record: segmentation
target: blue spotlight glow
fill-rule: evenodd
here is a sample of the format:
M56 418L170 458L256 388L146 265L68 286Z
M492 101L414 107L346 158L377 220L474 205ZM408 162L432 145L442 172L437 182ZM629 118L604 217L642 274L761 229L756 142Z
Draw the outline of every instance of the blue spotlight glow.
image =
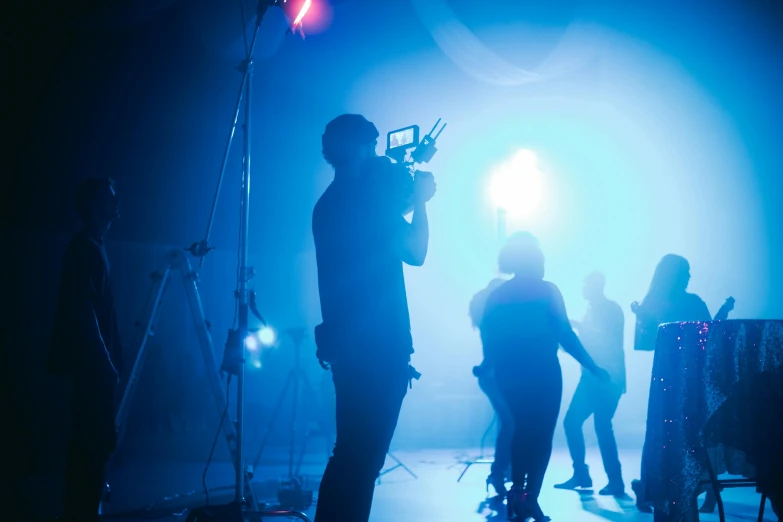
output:
M245 343L248 350L252 351L256 351L258 348L258 339L253 335L248 335L245 340Z

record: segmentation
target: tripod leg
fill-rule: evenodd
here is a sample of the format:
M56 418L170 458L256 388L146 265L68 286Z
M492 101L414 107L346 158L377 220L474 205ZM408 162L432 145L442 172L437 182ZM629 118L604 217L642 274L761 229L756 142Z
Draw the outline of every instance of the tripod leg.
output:
M472 465L473 463L474 462L470 461L468 462L467 462L465 467L462 472L458 478L457 482L460 482L463 477Z
M290 386L292 382L292 376L289 375L276 405L269 423L266 429L254 461L253 466L254 468L258 466L263 452L268 441L269 436L282 408Z
M115 427L117 431L117 446L119 446L125 433L126 421L138 383L141 372L148 353L149 340L153 335L160 315L161 305L170 280L171 272L171 266L167 264L162 270L157 271L152 274L153 283L148 300L145 306L144 320L139 323L138 339L135 344L137 346L136 357L119 405L115 420Z
M298 381L304 389L304 399L312 405L317 404L316 400L316 396L307 376L303 369L298 369L299 375ZM308 434L305 429L305 434L299 455L295 470L296 476L299 476L304 456L306 451Z
M208 324L206 320L198 288L198 276L192 269L188 260L183 251L179 250L174 250L169 253L172 266L176 266L180 271L182 276L186 295L190 306L191 312L205 367L215 399L215 406L220 419L228 399L224 388L224 382L215 359L215 352ZM238 461L238 435L234 422L223 422L222 426L232 459L236 468ZM258 506L250 484L250 477L246 469L244 469L244 490L245 496L254 511L258 511Z
M290 424L290 437L289 460L289 477L294 477L294 458L296 446L297 428L297 419L299 404L299 398L300 376L298 371L294 370L292 376L294 381L293 392L293 397L292 416Z
M418 479L417 475L411 470L395 456L390 452L388 452L388 456L390 457L396 462L398 467L401 467L413 477L413 478Z
M489 435L492 429L498 421L498 416L496 412L491 422L487 428L482 436L481 441L480 454L479 458L485 458L483 453L486 439Z

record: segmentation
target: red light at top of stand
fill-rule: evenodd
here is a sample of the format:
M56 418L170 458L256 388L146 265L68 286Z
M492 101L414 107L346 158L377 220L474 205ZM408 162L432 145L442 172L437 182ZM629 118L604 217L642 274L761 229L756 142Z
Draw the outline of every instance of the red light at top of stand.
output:
M291 32L300 32L303 36L302 29L304 19L312 5L312 0L283 0L280 4L286 16L290 22L290 28Z
M292 24L295 28L297 26L301 26L303 20L305 16L309 10L312 4L312 0L305 0Z
M278 5L281 5L290 25L290 31L293 33L299 33L304 37L304 29L310 34L317 34L323 32L330 24L332 18L331 13L331 7L328 1L324 0L285 0Z

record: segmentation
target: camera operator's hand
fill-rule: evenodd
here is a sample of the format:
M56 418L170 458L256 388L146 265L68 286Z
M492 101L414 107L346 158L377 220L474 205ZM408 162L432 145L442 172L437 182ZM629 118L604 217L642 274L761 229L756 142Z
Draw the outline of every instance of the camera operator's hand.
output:
M414 174L414 196L413 194L414 203L426 203L435 195L436 189L436 184L432 173L424 171L420 171L416 170Z

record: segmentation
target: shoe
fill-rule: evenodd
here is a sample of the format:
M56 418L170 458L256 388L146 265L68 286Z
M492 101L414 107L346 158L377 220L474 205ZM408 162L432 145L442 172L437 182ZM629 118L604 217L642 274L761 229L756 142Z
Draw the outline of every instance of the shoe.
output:
M548 522L552 519L545 515L541 509L540 505L538 503L537 498L528 497L525 502L523 518L520 518L520 520L525 520L531 518L536 522Z
M516 520L520 522L524 522L526 518L525 503L526 505L526 494L522 488L513 486L507 495L507 516L508 520Z
M649 513L653 512L652 508L646 501L644 497L643 486L641 480L633 480L631 486L633 491L636 498L636 507L640 512Z
M610 480L609 484L599 491L599 495L606 496L622 497L625 496L625 491L623 482L611 482Z
M489 475L487 479L487 491L489 491L489 486L491 485L495 491L498 496L505 499L507 492L505 485L505 477L501 477L493 475Z
M558 489L574 490L578 488L592 488L592 480L589 474L588 466L584 466L580 471L575 470L573 475L570 479L563 483L553 486Z

